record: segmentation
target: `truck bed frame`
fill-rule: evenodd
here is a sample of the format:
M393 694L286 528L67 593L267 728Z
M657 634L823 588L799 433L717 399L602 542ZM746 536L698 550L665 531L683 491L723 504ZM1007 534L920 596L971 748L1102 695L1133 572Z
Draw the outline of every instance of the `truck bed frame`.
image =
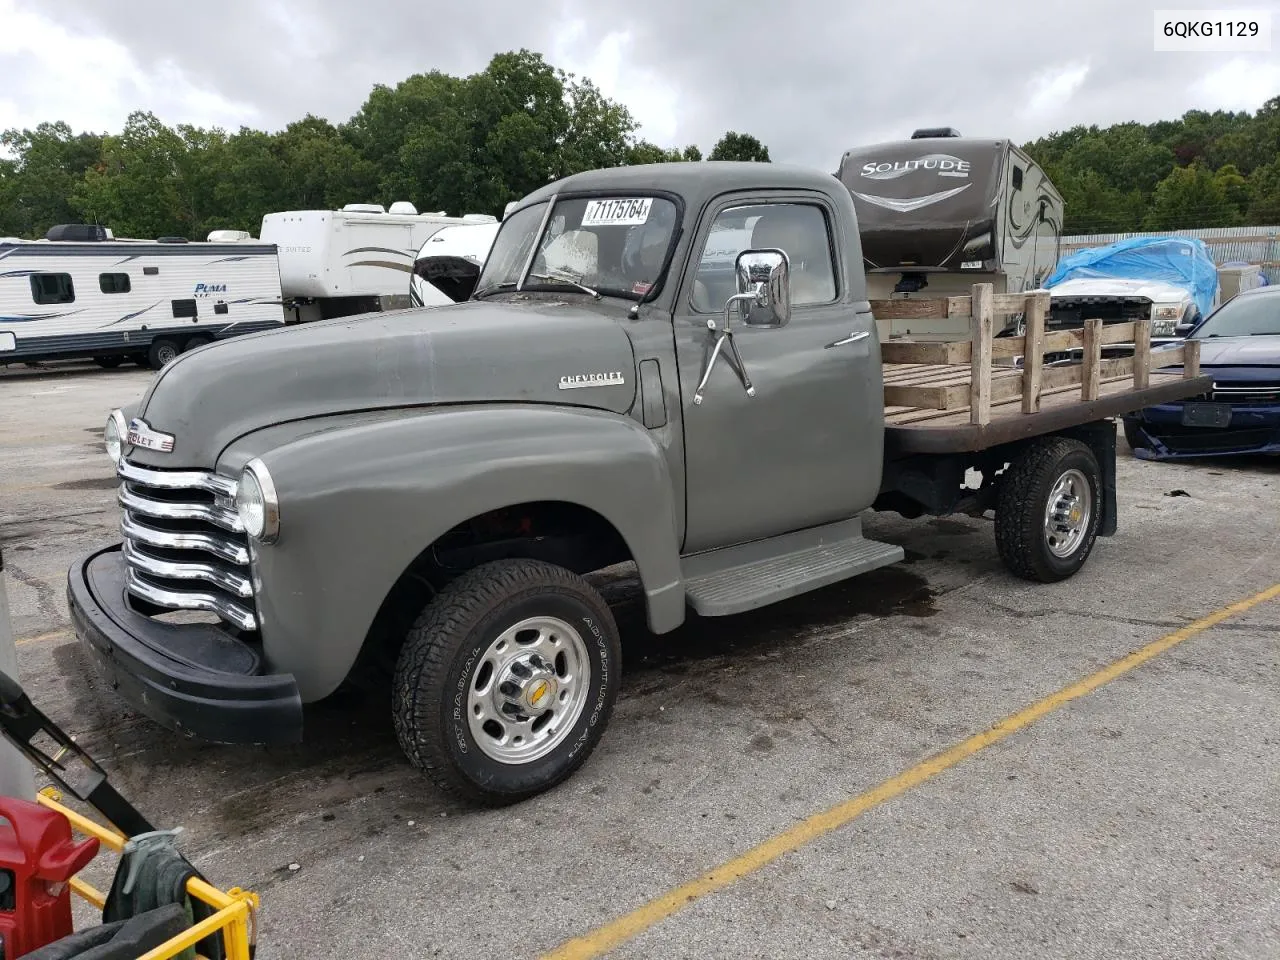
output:
M1104 325L1100 319L1088 319L1082 329L1045 333L1049 297L1045 291L995 296L990 284L975 284L971 296L871 302L875 318L970 317L971 337L962 341L914 342L904 338L882 342L886 434L881 490L874 507L908 516L961 514L982 515L996 506L1002 472L1032 445L1058 436L1081 441L1092 449L1100 467L1103 499L1100 537L1116 532L1116 427L1112 418L1147 406L1208 392L1213 378L1200 375L1198 340L1151 350L1149 320ZM994 338L994 317L1018 313L1025 317L1024 335ZM1081 349L1081 361L1044 364L1045 353ZM1119 345L1131 355L1103 359L1103 345Z
M967 340L919 342L900 337L882 342L887 455L976 452L1028 438L1064 431L1159 403L1203 393L1211 389L1211 378L1199 375L1199 341L1189 341L1152 351L1149 320L1104 325L1100 319L1088 319L1081 329L1045 332L1050 295L1045 291L995 295L990 283L974 284L972 295L929 299L871 301L872 313L879 319L970 318L971 334ZM995 318L1020 313L1026 318L1024 335L994 338ZM1082 361L1045 365L1045 353L1082 350ZM1103 345L1132 345L1132 355L1103 359Z

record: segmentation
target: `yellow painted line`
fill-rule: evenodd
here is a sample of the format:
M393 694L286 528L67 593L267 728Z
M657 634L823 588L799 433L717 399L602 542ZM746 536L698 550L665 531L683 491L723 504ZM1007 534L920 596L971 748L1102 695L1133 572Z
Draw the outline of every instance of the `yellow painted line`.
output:
M563 944L543 956L541 960L584 960L595 958L627 942L697 900L726 887L791 852L847 824L860 815L900 795L1039 720L1069 702L1086 695L1209 628L1280 595L1280 583L1259 593L1220 609L1149 644L1080 681L1070 685L1008 717L993 726L861 794L814 815L692 881L657 897L634 911Z
M64 630L60 630L19 638L15 640L15 645L20 646L52 640L64 638L68 636L68 632Z

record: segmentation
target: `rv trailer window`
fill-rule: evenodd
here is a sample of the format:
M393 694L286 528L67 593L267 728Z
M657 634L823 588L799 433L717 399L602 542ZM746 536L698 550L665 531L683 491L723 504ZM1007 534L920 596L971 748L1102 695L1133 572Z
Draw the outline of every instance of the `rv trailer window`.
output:
M1012 173L1012 185L1014 190L1021 190L1023 183L1023 169L1015 164Z
M172 300L172 309L173 317L178 318L196 318L198 314L197 303L195 299Z
M33 300L36 304L43 305L67 303L74 302L75 296L71 275L66 273L35 273L30 276L30 283Z
M104 273L99 276L101 293L108 294L127 293L131 291L130 275L126 273Z
M727 299L737 293L735 267L737 256L746 249L782 248L790 260L792 305L798 307L835 302L837 290L830 232L824 213L817 205L806 203L770 203L731 207L721 211L711 226L696 275L692 299L693 310L700 313L721 313Z

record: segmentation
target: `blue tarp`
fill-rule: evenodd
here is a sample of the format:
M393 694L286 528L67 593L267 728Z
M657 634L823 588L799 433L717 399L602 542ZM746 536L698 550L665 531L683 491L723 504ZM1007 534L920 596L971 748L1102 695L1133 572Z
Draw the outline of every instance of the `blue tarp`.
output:
M1090 278L1112 278L1159 281L1177 285L1188 290L1203 316L1207 316L1211 311L1218 284L1217 269L1204 242L1198 238L1182 237L1134 237L1103 246L1084 249L1061 259L1056 268L1043 285L1048 289L1069 279Z

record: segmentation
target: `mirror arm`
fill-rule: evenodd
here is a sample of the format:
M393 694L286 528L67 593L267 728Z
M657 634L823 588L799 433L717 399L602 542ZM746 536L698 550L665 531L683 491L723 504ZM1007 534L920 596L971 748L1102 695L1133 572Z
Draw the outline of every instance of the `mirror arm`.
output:
M746 370L745 364L736 345L731 327L731 312L735 303L747 301L757 302L763 285L758 283L755 292L734 295L726 300L723 317L723 327L716 327L716 320L708 320L707 324L709 331L720 333L693 398L693 404L700 405L703 399L703 392L726 341L733 356L732 364L741 378L748 397L755 397L754 387Z

